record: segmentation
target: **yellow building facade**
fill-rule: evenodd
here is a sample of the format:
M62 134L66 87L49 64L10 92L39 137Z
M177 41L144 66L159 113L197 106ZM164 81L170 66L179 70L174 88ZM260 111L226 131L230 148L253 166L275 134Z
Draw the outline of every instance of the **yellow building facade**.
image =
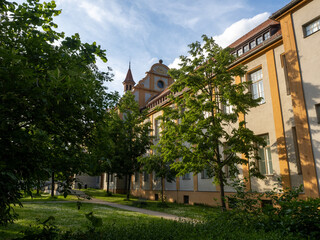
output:
M247 66L248 71L244 79L237 78L236 81L252 80L252 94L263 99L258 107L253 108L246 116L240 116L246 120L246 126L256 134L265 138L268 144L263 150L266 157L259 171L267 177L263 179L251 178L246 189L261 192L271 190L276 186L280 188L290 188L304 185L304 191L301 197L319 197L320 173L320 33L320 0L294 0L273 14L269 19L234 42L229 46L234 50L233 54L237 55L237 59L231 67L241 64ZM153 127L153 135L157 129L156 118L162 114L154 109L158 106L165 106L168 102L167 97L170 92L168 88L174 81L167 74L168 68L160 59L159 63L153 65L144 78L135 85L126 88L126 84L132 84L133 78L127 77L124 82L125 90L132 91L141 108L147 108L149 112L149 117ZM175 182L165 182L165 193L167 201L193 204L198 203L214 205L215 199L219 199L219 187L212 184L213 179L205 178L202 173L196 174L191 173L187 176L177 177ZM132 194L142 198L155 199L159 198L160 182L150 174L136 173L132 178ZM247 166L241 166L240 172L242 176L248 177L248 171ZM235 192L231 187L226 186L226 194L231 194ZM279 177L282 181L279 186Z

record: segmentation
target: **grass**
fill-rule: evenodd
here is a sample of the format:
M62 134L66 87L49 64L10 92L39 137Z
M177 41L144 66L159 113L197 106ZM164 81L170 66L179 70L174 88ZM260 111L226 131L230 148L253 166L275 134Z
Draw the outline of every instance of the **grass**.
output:
M33 194L32 198L29 194L24 194L22 198L21 199L20 198L21 202L26 202L43 201L77 201L78 199L77 197L73 195L68 195L65 199L63 195L56 196L52 197L51 196L49 193L41 193L41 195L37 195L33 193Z
M93 198L95 198L106 201L135 207L138 207L150 210L162 212L175 215L199 220L203 220L211 216L220 212L220 208L203 205L190 205L174 203L167 203L168 207L163 207L159 206L160 201L147 200L143 200L143 204L138 204L142 201L135 197L130 197L130 200L128 202L125 198L125 195L119 194L115 194L111 196L107 196L106 192L105 190L91 189L83 190L85 193Z
M130 225L130 222L138 221L142 223L148 222L155 217L153 217L138 213L116 209L106 206L97 204L83 203L79 211L76 204L67 202L63 203L51 202L45 203L31 202L29 203L24 203L23 207L14 207L19 216L18 220L14 224L10 224L7 226L0 226L0 239L10 239L24 235L20 232L35 225L38 223L38 218L40 222L45 221L49 216L53 216L55 219L55 225L64 232L72 230L75 231L85 230L89 226L89 222L85 217L85 213L93 212L95 216L102 218L104 226L126 223Z
M270 232L258 231L250 228L243 229L240 224L235 226L225 221L214 221L203 223L175 222L145 215L140 213L121 210L98 204L83 203L81 209L77 210L76 203L68 202L49 202L45 203L36 201L34 202L25 203L23 208L15 207L16 211L19 215L19 219L13 224L6 226L0 226L0 239L11 239L24 236L21 231L28 229L36 228L37 218L41 222L45 221L49 216L55 217L55 224L60 230L60 239L74 240L87 239L93 240L122 239L120 240L133 239L145 240L154 239L185 239L189 240L198 239L266 239L282 240L289 239L295 239L292 235L284 236L275 231ZM84 217L88 212L93 212L95 216L102 219L103 225L94 231L89 230L90 222ZM69 236L64 234L68 231L73 231ZM47 235L40 239L49 239ZM27 239L35 239L34 237Z

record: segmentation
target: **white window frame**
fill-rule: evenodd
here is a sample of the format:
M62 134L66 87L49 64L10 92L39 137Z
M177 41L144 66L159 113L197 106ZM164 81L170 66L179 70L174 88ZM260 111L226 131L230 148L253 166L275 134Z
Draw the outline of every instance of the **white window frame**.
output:
M160 125L161 123L159 119L155 119L155 125L154 123L155 129L154 128L155 136L155 140L159 140L160 138L160 129L161 131Z
M267 32L263 34L263 39L264 41L270 38L271 37L270 32Z
M255 40L254 40L249 43L250 49L254 49L252 48L256 47L256 45L257 45Z
M252 98L255 99L262 98L259 104L261 104L265 103L265 99L263 81L263 77L262 68L259 69L248 73L248 77L251 82L251 88Z
M260 137L264 138L267 144L266 146L260 146L258 150L258 154L260 158L258 161L258 166L259 170L262 175L273 175L273 166L272 161L271 148L269 136L268 134L265 134L260 136Z
M303 29L304 37L307 37L319 31L320 29L320 17L317 17L317 18L303 25Z
M182 180L191 180L190 172L188 173L187 173L182 176Z
M144 182L148 182L149 180L149 174L147 172L143 172L143 180Z

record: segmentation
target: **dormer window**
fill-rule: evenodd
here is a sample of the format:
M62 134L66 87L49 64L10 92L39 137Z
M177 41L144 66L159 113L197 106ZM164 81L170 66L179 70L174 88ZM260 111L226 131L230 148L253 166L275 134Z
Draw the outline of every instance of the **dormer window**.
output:
M263 36L265 41L266 40L270 38L270 32L265 33Z
M257 45L261 44L263 41L263 37L261 36L257 38Z
M255 40L251 42L250 43L250 49L253 49L256 45L256 41Z
M242 48L237 51L238 56L241 56L243 53L243 49Z
M249 45L247 45L249 44L245 45L243 49L244 51L244 53L248 51L249 51Z

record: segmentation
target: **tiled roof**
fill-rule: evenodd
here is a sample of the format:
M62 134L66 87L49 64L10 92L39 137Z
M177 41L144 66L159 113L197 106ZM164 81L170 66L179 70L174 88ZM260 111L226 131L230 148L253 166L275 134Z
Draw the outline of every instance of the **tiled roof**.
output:
M131 83L135 84L135 81L133 79L132 73L130 68L129 68L125 79L123 83Z
M286 5L282 8L277 11L270 16L270 19L275 19L288 10L292 7L296 5L297 4L303 0L293 0L291 1Z
M249 56L250 56L258 51L259 51L269 45L280 37L281 39L282 33L280 28L279 30L268 39L264 41L260 44L255 47L256 48L251 49L247 52L246 52L237 58L235 62L231 64L233 65L241 61Z
M235 48L242 44L246 41L253 37L268 27L273 25L277 25L280 23L276 21L271 19L269 19L259 25L243 36L241 37L237 40L228 46L230 48Z

